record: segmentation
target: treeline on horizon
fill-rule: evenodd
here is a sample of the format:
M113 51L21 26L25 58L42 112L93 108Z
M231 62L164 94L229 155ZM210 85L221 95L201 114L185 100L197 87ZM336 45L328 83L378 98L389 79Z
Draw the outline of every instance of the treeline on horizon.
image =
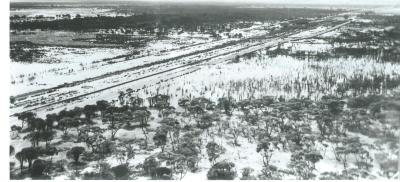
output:
M10 23L10 29L17 30L35 29L50 30L91 31L89 30L120 28L120 27L129 28L152 28L157 26L166 28L177 27L177 26L185 28L194 29L198 26L208 24L220 24L241 21L270 21L303 17L306 18L323 16L339 12L325 9L317 9L295 8L291 9L281 8L270 8L266 9L262 8L222 8L214 7L213 10L194 9L166 10L162 11L162 13L156 12L146 12L139 14L125 17L121 16L113 17L100 16L94 17L89 17L49 21L19 22L14 22Z

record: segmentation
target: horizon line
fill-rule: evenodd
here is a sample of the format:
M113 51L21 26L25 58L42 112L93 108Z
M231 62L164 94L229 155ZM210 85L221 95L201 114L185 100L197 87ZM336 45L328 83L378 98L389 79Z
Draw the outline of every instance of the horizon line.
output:
M201 3L205 3L210 5L223 4L254 4L277 5L315 5L338 6L399 6L400 2L396 3L390 3L386 1L370 2L366 2L352 1L347 3L331 1L327 2L315 1L317 2L304 1L300 2L292 0L288 0L287 2L283 1L273 0L269 1L257 0L239 0L241 1L223 0L216 1L208 0L10 0L10 4L13 3L79 3L83 4L88 3L133 3L137 2L156 3L180 3L184 4ZM344 1L340 0L338 1Z

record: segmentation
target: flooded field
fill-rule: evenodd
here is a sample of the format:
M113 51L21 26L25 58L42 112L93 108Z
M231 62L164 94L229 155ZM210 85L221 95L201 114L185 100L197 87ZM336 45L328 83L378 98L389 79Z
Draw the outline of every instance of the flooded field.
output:
M262 96L271 96L277 98L282 97L287 99L307 97L306 98L318 99L325 95L348 96L354 96L374 94L383 94L391 95L392 90L397 90L400 83L400 63L386 62L381 61L381 57L366 56L362 57L348 55L346 56L336 56L339 58L326 58L323 60L316 60L314 56L317 52L322 53L330 52L334 49L332 45L327 43L311 43L303 42L297 43L286 44L281 47L290 47L292 51L303 51L304 55L312 55L303 57L284 55L270 55L276 52L277 47L266 50L254 52L246 56L242 57L226 62L208 66L195 72L180 77L171 81L164 82L157 86L157 91L143 91L151 94L162 93L170 95L174 98L186 97L187 98L196 97L217 98L229 96L238 101L250 98L258 98Z

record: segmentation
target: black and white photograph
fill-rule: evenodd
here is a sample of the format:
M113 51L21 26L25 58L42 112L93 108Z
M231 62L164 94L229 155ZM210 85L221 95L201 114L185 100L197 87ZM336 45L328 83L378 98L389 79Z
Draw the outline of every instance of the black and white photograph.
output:
M400 180L400 0L117 0L9 0L4 4L5 31L2 51L2 70L6 70L1 90L9 90L9 94L4 94L3 126L4 176L10 180L215 180Z

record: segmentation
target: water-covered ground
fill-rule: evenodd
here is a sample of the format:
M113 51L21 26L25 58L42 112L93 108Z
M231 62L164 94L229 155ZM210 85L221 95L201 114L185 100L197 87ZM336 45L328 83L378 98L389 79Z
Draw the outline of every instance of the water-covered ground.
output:
M398 87L400 76L400 64L380 61L378 57L354 57L350 56L334 58L328 58L318 61L313 57L302 58L302 59L287 55L270 56L270 52L276 51L276 47L268 50L257 51L248 56L244 56L238 59L213 65L209 65L202 69L175 79L160 83L156 90L152 88L142 92L148 92L147 96L156 94L156 92L170 95L176 98L186 97L188 98L201 96L212 99L216 99L222 97L230 96L239 101L244 99L253 98L257 98L261 96L268 96L290 98L309 97L313 99L317 99L325 95L338 94L342 95L363 94L390 94L392 89ZM303 42L301 43L291 43L283 46L290 47L292 51L305 51L311 54L317 52L329 52L334 48L331 44L325 43L319 44ZM357 85L356 80L358 80L360 85Z

